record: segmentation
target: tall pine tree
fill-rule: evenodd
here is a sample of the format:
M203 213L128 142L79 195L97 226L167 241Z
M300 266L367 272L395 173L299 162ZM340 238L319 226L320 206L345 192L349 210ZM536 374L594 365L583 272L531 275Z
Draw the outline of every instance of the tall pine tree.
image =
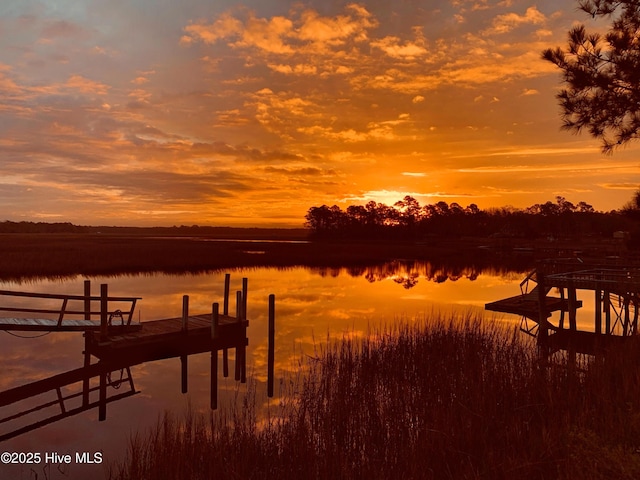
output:
M557 65L563 72L564 87L557 96L562 110L563 128L576 132L586 129L592 136L601 140L603 153L612 153L615 148L639 137L640 133L640 0L579 0L579 8L593 17L604 17L613 19L608 34L603 36L597 33L588 33L583 24L570 29L567 49L547 49L542 54L543 58Z

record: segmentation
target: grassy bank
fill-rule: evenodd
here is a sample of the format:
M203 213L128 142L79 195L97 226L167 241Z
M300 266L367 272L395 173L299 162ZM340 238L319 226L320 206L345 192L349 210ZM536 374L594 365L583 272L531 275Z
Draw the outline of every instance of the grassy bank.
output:
M152 432L133 438L125 461L112 469L110 479L315 478L383 479L392 478L447 479L503 479L520 478L543 479L640 479L640 405L640 387L637 352L619 352L603 361L587 363L577 370L563 366L540 370L534 346L519 334L469 321L463 324L441 322L422 327L401 327L356 343L346 341L334 346L309 363L309 370L267 425L258 419L255 398L248 397L241 407L207 417L190 414L180 420L167 415Z
M74 275L107 275L148 272L178 273L197 272L250 267L285 267L298 266L321 267L354 267L378 264L395 259L431 260L460 268L474 268L478 270L495 266L496 260L491 253L479 250L476 243L451 242L429 246L406 243L286 243L267 241L214 241L207 237L158 237L78 234L0 234L0 257L2 261L0 279L9 280L51 276L60 277ZM505 268L523 271L531 264L531 259L518 259L505 262Z

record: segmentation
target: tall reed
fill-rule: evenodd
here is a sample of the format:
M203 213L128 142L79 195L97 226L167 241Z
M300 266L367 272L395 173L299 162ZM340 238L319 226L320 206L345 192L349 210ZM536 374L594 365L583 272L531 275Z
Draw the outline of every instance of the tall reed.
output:
M640 405L640 388L637 351L631 349L596 361L584 362L584 370L565 365L541 369L535 346L516 332L471 319L461 322L439 321L417 326L404 325L387 329L357 343L348 339L333 345L309 363L309 369L278 415L263 423L258 420L255 394L247 396L240 407L206 418L189 412L179 421L167 413L150 434L132 438L126 460L111 469L110 479L315 478L383 479L392 478L443 479L570 479L640 478Z

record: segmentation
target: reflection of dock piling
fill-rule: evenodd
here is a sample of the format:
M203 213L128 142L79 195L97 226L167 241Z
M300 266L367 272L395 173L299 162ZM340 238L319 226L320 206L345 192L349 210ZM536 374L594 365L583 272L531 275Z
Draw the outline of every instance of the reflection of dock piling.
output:
M537 342L542 351L550 355L561 350L567 350L572 356L578 353L593 355L601 353L637 338L640 294L640 269L631 267L573 264L573 268L549 263L542 263L522 282L521 287L533 280L538 285L531 291L524 287L521 295L486 304L485 308L488 310L521 315L523 330L537 336ZM595 311L592 329L582 330L578 329L577 312L583 303L578 299L578 291L585 291L594 297ZM560 297L551 297L547 294L553 289L559 292ZM559 312L559 316L554 319L554 312ZM529 321L533 322L534 326L530 326Z
M107 284L101 285L100 296L91 296L91 286L89 280L84 283L84 295L79 296L0 291L0 295L49 303L41 308L27 307L0 307L0 311L20 313L29 318L0 318L0 330L38 331L45 332L83 331L85 339L84 368L4 392L0 392L1 407L41 393L45 387L57 389L58 397L65 380L82 381L82 391L72 397L81 396L83 409L70 411L77 413L98 405L100 421L106 419L106 404L123 396L110 397L106 391L113 386L109 379L109 372L125 367L131 378L128 367L145 362L178 357L181 361L181 389L184 394L188 389L188 356L211 351L211 409L218 408L218 352L223 351L223 376L228 377L228 349L235 349L235 379L246 383L247 335L247 304L248 282L244 277L241 290L236 292L235 316L229 315L230 277L227 273L225 279L222 314L217 303L212 303L210 313L193 314L189 310L189 296L183 296L182 316L140 323L132 322L135 306L140 297L109 297ZM275 296L269 295L268 396L273 396L275 320ZM67 416L63 399L59 399L63 414L52 417L47 423ZM89 402L89 393L98 391L98 401ZM74 302L82 302L82 308L73 310L68 306ZM91 377L99 377L98 387L90 387ZM52 308L49 304L56 301L63 302L60 308ZM100 304L99 310L92 310L92 304ZM90 363L93 356L99 360L97 364ZM131 391L128 395L136 393L131 380ZM37 318L55 315L57 319Z
M89 366L59 374L48 378L10 389L0 393L0 407L7 407L32 398L41 399L33 406L27 407L17 412L0 418L0 425L12 425L12 422L21 421L20 426L11 428L8 432L0 434L0 442L55 422L78 414L98 406L100 413L106 414L106 405L139 393L135 388L129 367L113 369L101 363L97 363ZM90 386L90 380L99 378L98 385ZM79 392L73 390L82 381L82 388ZM99 390L99 398L89 396ZM43 416L41 412L47 412L48 416Z

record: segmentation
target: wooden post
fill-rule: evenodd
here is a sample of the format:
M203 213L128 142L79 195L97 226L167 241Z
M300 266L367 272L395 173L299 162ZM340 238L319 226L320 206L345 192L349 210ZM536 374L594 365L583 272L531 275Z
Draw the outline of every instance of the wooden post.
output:
M624 317L623 332L623 336L626 336L631 334L631 332L630 307L629 309L630 300L628 296L624 298Z
M227 316L229 313L229 303L230 281L230 274L228 273L226 274L225 275L224 294L223 305L223 315Z
M544 274L539 267L536 274L538 287L539 320L539 324L537 341L540 351L543 363L545 366L548 359L549 348L548 341L548 327L546 301L546 292Z
M269 297L269 309L268 332L268 367L267 390L267 394L270 399L274 394L274 370L275 348L275 295L272 293Z
M212 303L212 315L211 336L212 340L216 340L219 335L218 331L219 327L219 303Z
M241 323L242 319L242 309L243 305L242 296L242 292L237 290L236 295L236 321Z
M242 347L239 343L236 347L235 364L235 380L237 381L241 380L241 353ZM237 290L236 295L236 322L241 323L242 321L241 315L242 303L242 292Z
M218 393L217 377L218 373L218 358L217 341L218 337L219 309L219 303L212 303L212 310L211 338L212 342L211 354L210 373L210 409L217 409Z
M241 317L240 315L242 325L241 328L243 333L243 337L239 352L240 352L239 358L240 360L240 379L241 383L246 383L246 324L246 320L247 316L246 311L246 297L245 297L247 286L247 280L245 277L243 280L243 292L241 295Z
M188 329L188 324L189 302L189 298L188 294L183 296L182 315L182 331L187 333Z
M180 359L181 361L181 392L184 394L188 392L188 355L181 355ZM183 295L182 320L182 331L187 334L188 331L189 295Z
M248 279L245 277L242 282L242 313L243 311L242 319L245 320L247 319L247 303L248 283Z
M230 281L230 275L228 272L225 276L224 290L223 307L223 315L228 316L229 314L229 303ZM229 375L228 354L228 349L224 347L223 352L223 375L226 379Z
M577 323L576 319L577 313L577 298L576 289L571 280L570 280L568 288L569 319L570 328L573 332L577 330Z
M84 320L91 320L91 280L85 280L84 283Z
M602 334L602 292L598 283L596 283L595 294L595 334Z
M101 284L100 307L100 334L101 340L107 339L108 334L108 284Z
M189 379L189 355L180 355L180 380L181 386L180 391L186 394L189 390L188 378ZM182 295L182 331L187 334L189 327L189 295Z
M564 329L564 322L565 312L564 308L561 308L560 313L559 324L559 329ZM564 300L564 287L559 287L560 292L561 300Z
M605 324L605 334L609 335L612 333L611 322L611 306L610 295L609 291L605 290L604 293L604 302Z

